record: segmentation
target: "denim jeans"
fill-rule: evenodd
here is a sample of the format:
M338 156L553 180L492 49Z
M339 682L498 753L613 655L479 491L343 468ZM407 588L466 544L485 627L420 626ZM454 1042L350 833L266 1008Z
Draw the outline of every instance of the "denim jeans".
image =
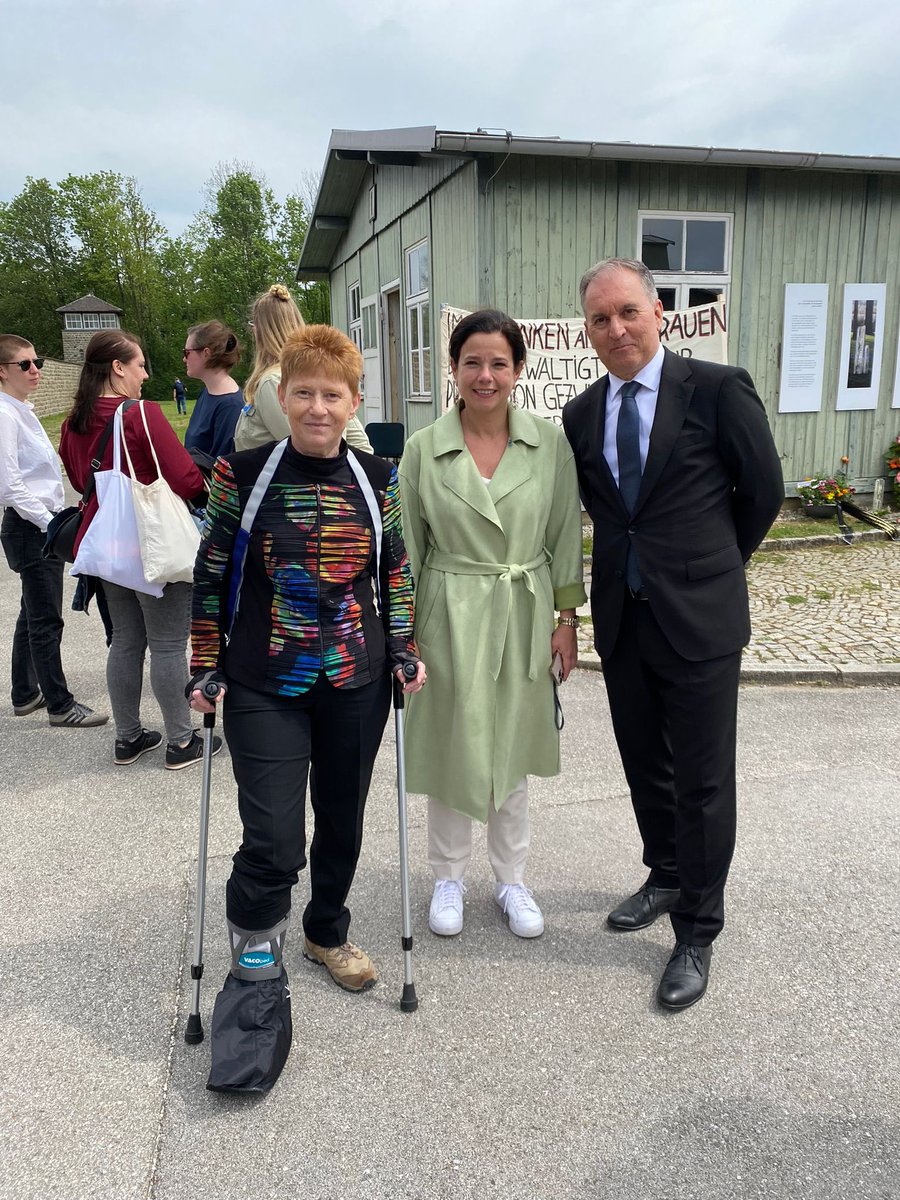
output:
M187 649L190 621L192 585L185 582L168 584L159 599L107 582L103 586L113 627L112 642L107 661L107 683L118 739L133 740L140 735L142 728L140 709L145 653L150 646L150 684L161 710L168 743L186 744L192 733L191 711L184 690L188 682Z
M61 661L63 575L64 564L60 558L42 558L45 535L38 527L10 508L5 512L0 529L0 541L10 568L20 576L22 591L20 609L13 636L11 672L11 699L14 706L25 705L42 691L50 714L63 714L70 710L75 700L68 687Z

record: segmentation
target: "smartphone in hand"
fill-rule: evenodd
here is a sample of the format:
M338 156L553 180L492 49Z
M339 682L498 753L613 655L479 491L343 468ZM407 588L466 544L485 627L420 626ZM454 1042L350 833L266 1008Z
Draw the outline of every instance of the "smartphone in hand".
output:
M553 657L550 668L550 672L554 680L558 685L562 683L563 665L561 655L558 651Z

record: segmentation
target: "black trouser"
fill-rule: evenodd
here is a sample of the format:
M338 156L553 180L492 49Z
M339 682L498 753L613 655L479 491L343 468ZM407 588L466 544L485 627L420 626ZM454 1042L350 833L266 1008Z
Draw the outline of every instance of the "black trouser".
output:
M290 892L306 862L305 805L308 774L315 827L310 853L311 898L303 917L303 928L310 941L328 948L345 943L351 918L346 903L361 848L364 809L374 764L388 715L391 691L389 675L359 688L334 688L321 673L311 689L299 697L281 697L254 691L230 680L224 701L224 727L233 763L244 835L226 891L227 917L235 926L255 931L271 928L291 909Z
M10 568L21 576L21 602L12 642L11 676L12 680L11 696L14 706L26 705L41 691L46 699L49 713L57 715L69 712L75 699L68 687L61 660L63 579L64 563L56 556L42 557L46 535L33 523L23 518L11 507L3 515L0 538Z
M613 726L644 847L644 860L656 885L681 888L681 899L670 915L677 940L699 945L710 945L724 925L724 889L735 844L736 818L735 766L737 705L741 652L701 662L690 662L676 653L660 629L648 601L625 598L620 633L612 653L602 662Z

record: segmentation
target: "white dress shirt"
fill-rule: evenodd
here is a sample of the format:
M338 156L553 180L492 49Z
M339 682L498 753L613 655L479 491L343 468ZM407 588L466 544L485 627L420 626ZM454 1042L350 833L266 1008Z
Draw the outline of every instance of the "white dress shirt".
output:
M65 497L59 460L46 433L35 414L33 403L20 401L0 390L0 504L13 510L44 532L52 516L64 508Z
M655 415L664 356L664 348L660 345L656 354L633 378L640 385L635 398L639 416L639 437L642 473L645 467L649 449L650 435ZM617 426L621 403L621 392L626 382L609 373L609 380L606 407L603 453L618 486L619 480L617 446Z

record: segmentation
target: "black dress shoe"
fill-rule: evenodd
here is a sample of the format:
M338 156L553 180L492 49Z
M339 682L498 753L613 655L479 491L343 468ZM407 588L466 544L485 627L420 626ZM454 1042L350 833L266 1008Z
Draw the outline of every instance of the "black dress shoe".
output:
M669 911L675 907L680 897L680 890L676 889L656 887L648 881L633 895L607 915L608 924L615 929L625 931L639 930L649 926L661 915Z
M658 991L658 1000L665 1007L676 1010L687 1008L701 999L707 988L712 946L698 946L678 941L662 976Z

